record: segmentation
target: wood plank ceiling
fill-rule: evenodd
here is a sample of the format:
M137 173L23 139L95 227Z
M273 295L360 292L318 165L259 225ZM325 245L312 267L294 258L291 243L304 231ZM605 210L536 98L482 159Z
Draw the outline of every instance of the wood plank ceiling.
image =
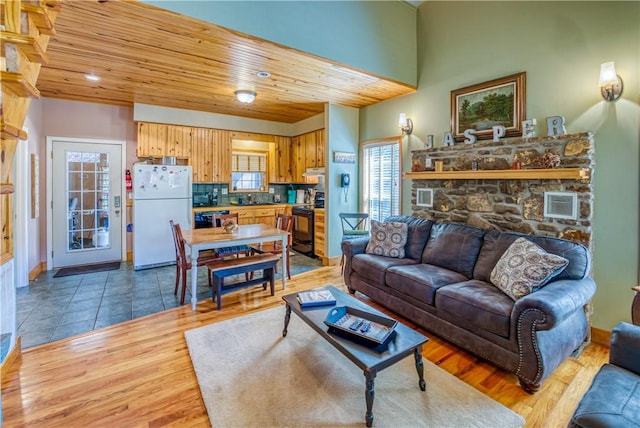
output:
M375 76L325 59L135 1L110 0L105 2L65 0L56 22L56 35L52 35L47 52L49 60L42 68L37 84L42 96L47 97L128 106L139 103L217 113L289 123L293 123L323 112L325 102L359 108L415 91L415 87ZM249 89L258 92L254 104L240 104L233 95L237 89ZM101 77L100 82L91 82L84 77L89 72ZM260 78L255 74L261 70L271 73L270 78Z

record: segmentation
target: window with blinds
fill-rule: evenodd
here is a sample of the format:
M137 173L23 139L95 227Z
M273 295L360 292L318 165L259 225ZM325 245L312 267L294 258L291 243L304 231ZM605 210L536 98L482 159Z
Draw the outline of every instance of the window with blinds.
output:
M243 152L234 152L232 155L232 189L235 191L264 191L265 185L265 179L267 167L267 157L265 153Z
M400 165L400 142L395 139L382 142L370 143L364 143L362 164L363 172L363 197L364 209L369 215L371 220L384 221L388 216L399 215L400 211L401 176Z

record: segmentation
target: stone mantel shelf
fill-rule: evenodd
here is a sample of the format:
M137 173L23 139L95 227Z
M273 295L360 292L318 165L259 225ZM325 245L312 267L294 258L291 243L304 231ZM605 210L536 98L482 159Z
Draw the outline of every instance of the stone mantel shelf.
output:
M411 179L441 179L464 180L487 179L557 179L580 180L589 180L591 175L591 170L588 168L557 168L553 169L523 169L517 170L513 169L501 170L455 170L437 172L433 171L413 172L408 172L404 173L404 178Z

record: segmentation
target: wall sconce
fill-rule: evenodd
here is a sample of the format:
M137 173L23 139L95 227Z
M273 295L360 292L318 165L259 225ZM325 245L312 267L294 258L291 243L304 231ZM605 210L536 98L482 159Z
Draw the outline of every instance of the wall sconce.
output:
M252 103L255 99L257 95L255 91L247 90L236 90L235 94L237 98L240 102L248 104Z
M602 97L607 101L616 101L620 96L623 89L623 83L621 77L616 72L614 62L612 61L601 64L601 67L599 81L599 85Z
M409 135L412 133L413 129L413 123L411 119L406 117L406 113L401 113L399 116L399 125L403 134Z

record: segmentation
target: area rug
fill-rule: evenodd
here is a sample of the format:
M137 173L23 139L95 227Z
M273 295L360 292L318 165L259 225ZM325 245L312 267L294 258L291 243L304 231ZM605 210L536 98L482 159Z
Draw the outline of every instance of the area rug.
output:
M365 379L362 371L330 345L294 314L292 314L287 337L282 337L283 322L285 309L281 307L186 331L185 337L205 405L212 427L363 427L366 408L364 393ZM409 357L380 372L375 379L374 427L520 427L525 423L523 418L428 361L424 360L427 389L424 393L418 388L418 378L413 358Z
M92 273L115 270L119 269L121 262L117 261L118 262L112 262L106 263L76 266L67 268L63 268L54 274L54 278L64 277L69 276L83 274Z

